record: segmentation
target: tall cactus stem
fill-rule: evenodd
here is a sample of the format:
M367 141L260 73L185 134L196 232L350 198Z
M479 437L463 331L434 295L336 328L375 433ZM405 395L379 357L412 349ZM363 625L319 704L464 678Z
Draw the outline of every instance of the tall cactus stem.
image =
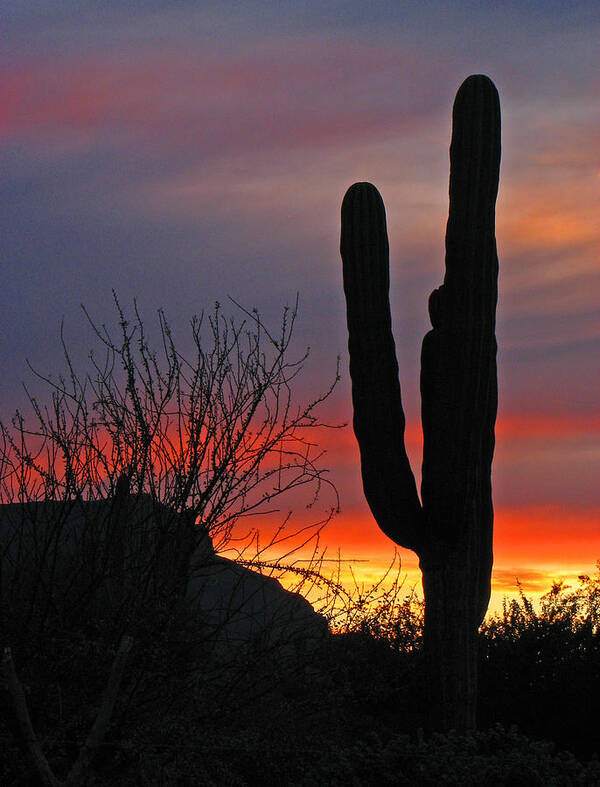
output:
M341 250L346 301L355 432L360 449L362 478L366 499L380 528L399 545L418 552L425 596L425 646L433 721L435 727L467 729L475 725L476 633L489 603L492 561L492 508L491 477L497 397L495 320L498 269L494 216L500 166L500 110L497 90L488 76L473 75L460 86L454 105L450 158L449 215L446 231L446 270L443 284L430 295L429 307L432 329L424 337L421 356L421 406L424 444L420 503L404 443L405 418L402 405L389 302L389 254L384 204L375 186L358 182L348 189L342 204Z

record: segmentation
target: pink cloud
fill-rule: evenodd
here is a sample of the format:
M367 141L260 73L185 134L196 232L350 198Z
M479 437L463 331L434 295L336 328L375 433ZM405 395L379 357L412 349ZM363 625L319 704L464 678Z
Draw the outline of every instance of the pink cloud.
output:
M576 413L538 414L518 413L508 414L500 415L496 425L496 436L498 440L524 439L535 440L548 438L558 440L565 437L582 436L594 434L600 435L600 415L584 415Z
M424 67L419 56L364 46L331 48L319 43L303 44L303 49L289 44L285 50L224 60L202 53L187 57L176 52L140 53L136 58L89 56L85 59L28 60L10 67L5 77L6 112L1 126L4 136L72 131L91 133L108 130L175 147L194 146L215 151L262 150L271 145L286 148L326 143L392 127L396 129L414 123L418 116L429 112L427 92L414 94L408 80L401 82L391 76L413 73ZM370 81L384 78L398 95L392 100L374 105Z

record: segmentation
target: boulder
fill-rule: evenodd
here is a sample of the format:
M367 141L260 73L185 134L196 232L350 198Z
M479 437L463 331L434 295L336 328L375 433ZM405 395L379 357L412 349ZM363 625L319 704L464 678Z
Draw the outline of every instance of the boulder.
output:
M10 603L11 594L18 585L20 593L32 591L40 576L36 567L43 563L42 582L49 574L52 554L58 555L58 568L53 574L54 591L67 590L76 573L85 581L87 575L102 577L95 595L96 610L117 603L124 598L134 598L138 587L155 588L155 592L173 591L205 634L205 641L220 657L261 648L289 653L307 650L327 635L327 623L300 594L285 590L277 580L216 554L209 534L193 521L187 513L182 514L152 499L150 495L119 494L119 488L114 498L89 501L76 500L17 503L0 505L0 590L2 601Z

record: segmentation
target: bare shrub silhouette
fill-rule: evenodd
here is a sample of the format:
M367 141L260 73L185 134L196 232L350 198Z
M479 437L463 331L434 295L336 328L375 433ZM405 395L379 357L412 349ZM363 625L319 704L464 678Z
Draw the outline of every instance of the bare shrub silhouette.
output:
M326 624L299 594L285 591L269 574L295 571L294 551L312 543L337 506L337 493L321 464L322 456L311 439L311 429L323 425L315 411L334 389L338 375L319 397L302 406L294 401L293 389L308 354L291 359L291 340L298 307L284 310L279 332L270 332L256 311L239 310L242 319L225 318L218 303L211 314L191 321L192 357L186 358L177 348L166 316L158 311L159 349L152 348L136 304L131 322L114 295L119 325L116 335L87 316L100 343L101 355L90 354L91 372L78 373L61 332L67 373L53 378L36 373L52 390L48 405L29 395L30 416L18 411L10 422L0 422L0 637L3 647L3 720L33 771L44 784L83 784L105 744L157 716L189 708L210 682L225 695L243 685L249 697L258 666L263 681L282 643L292 648L305 630L327 630ZM273 517L286 500L315 503L326 487L333 491L332 503L320 521L293 529L285 512L271 537L257 549L250 517L260 514ZM300 583L318 574L317 548L313 565L297 573ZM218 556L226 547L234 551L236 562Z

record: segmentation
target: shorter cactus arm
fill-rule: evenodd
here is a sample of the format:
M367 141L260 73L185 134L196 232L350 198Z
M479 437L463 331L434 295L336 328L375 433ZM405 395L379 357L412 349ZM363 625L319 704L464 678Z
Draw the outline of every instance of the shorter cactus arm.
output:
M350 370L354 411L353 424L360 450L362 479L366 499L381 530L399 545L420 552L422 539L421 526L422 513L415 481L406 452L404 441L405 419L403 412L389 301L389 251L384 204L378 191L371 183L356 183L348 189L342 204L341 251L349 337Z

